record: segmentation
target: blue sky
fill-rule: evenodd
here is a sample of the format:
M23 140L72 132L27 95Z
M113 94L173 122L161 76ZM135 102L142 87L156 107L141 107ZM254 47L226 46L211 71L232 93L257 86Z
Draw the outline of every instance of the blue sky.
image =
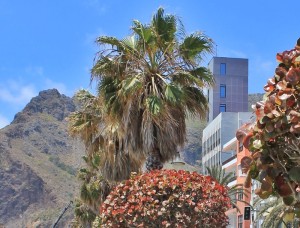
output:
M181 17L187 32L202 31L217 43L218 56L249 58L249 93L263 92L263 88L268 78L272 76L276 65L275 53L293 48L296 41L300 36L299 29L299 2L295 0L282 1L276 0L262 0L243 1L239 0L215 1L211 0L161 1L151 0L147 1L139 0L111 0L107 1L91 0L0 0L0 128L10 123L17 112L21 111L28 102L42 90L56 87L61 93L71 96L80 88L93 89L90 85L90 70L92 66L94 56L98 49L94 41L98 36L105 35L114 36L121 38L130 34L130 27L133 19L137 19L144 23L149 22L153 14L160 5L165 8L166 13L173 13ZM207 56L205 66L212 56Z

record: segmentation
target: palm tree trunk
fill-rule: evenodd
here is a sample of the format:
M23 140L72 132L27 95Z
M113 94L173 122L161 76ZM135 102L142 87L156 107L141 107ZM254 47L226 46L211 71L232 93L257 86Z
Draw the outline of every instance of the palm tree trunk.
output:
M161 162L161 158L160 153L158 148L154 148L147 158L146 163L146 169L149 171L157 169L159 170L163 168L163 163Z

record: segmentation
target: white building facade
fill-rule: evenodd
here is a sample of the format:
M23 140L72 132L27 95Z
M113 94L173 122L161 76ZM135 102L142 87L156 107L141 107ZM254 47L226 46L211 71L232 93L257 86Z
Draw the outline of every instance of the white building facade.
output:
M202 168L203 166L202 172L206 175L206 167L210 167L222 165L222 162L229 158L234 154L228 153L222 153L222 149L225 143L226 143L235 137L237 129L243 124L249 122L251 117L253 114L250 112L221 112L213 121L209 123L207 127L203 130L202 143Z

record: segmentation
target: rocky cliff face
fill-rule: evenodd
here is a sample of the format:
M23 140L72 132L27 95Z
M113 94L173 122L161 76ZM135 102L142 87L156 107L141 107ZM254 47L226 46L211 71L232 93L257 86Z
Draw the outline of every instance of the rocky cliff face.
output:
M70 113L76 109L72 99L60 94L56 89L41 91L38 96L32 99L21 112L16 115L12 123L8 126L0 130L0 224L4 224L7 227L47 227L51 225L59 215L61 210L76 196L78 188L77 180L75 175L78 168L81 164L81 157L84 152L84 148L82 144L68 136L66 118ZM71 209L60 224L66 224L72 216L73 211Z

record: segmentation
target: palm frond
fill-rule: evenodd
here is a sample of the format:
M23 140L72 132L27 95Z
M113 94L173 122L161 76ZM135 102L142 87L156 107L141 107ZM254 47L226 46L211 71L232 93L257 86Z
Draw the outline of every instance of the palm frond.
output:
M225 173L221 166L214 166L212 167L206 167L208 174L219 182L221 185L225 186L229 185L228 184L234 176L234 174L233 172Z
M190 61L194 62L197 57L201 59L203 54L207 53L211 53L213 49L213 42L201 33L197 32L195 33L190 35L186 37L182 43L179 48L180 52L180 53L185 60L189 62Z
M127 95L133 93L135 93L133 92L142 88L142 84L140 80L140 76L138 75L133 75L135 76L130 76L123 80L122 85L122 90L126 96Z
M184 92L185 100L184 104L185 108L189 114L193 117L197 115L200 115L201 118L205 118L207 110L208 110L208 105L206 97L202 91L195 87L189 86L187 86L182 88Z
M159 97L152 95L153 96L149 96L146 100L146 107L149 112L150 113L154 116L158 115L162 111L163 107L162 101Z
M182 101L183 95L183 91L178 87L172 84L167 84L165 88L165 93L164 93L166 101L168 101L172 103L178 105L176 106L180 106L180 105Z
M195 77L197 77L201 82L198 86L204 87L205 86L213 86L215 82L214 78L212 74L209 70L208 68L202 67L198 67L191 70L191 74Z
M142 23L137 20L134 20L133 23L134 24L132 28L132 30L140 37L140 41L141 40L147 44L150 45L151 41L152 43L154 38L152 32L152 31L150 26L145 26L141 24Z
M122 44L119 39L116 38L111 36L101 36L96 39L96 42L101 45L111 45L112 47L116 47L121 49L122 48Z
M152 27L156 33L157 35L158 43L161 45L165 46L165 44L169 43L174 41L176 33L177 27L177 21L175 16L173 15L166 15L164 14L164 10L163 8L159 8L156 13L153 17L151 23L152 21Z

